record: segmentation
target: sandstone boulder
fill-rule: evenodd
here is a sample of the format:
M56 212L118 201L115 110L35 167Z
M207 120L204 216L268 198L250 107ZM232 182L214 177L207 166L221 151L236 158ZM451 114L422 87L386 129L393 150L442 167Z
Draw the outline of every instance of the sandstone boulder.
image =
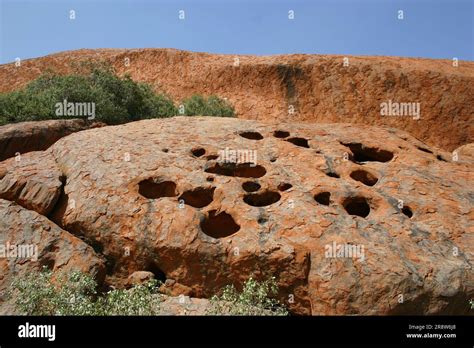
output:
M45 217L33 211L25 209L15 203L0 199L0 313L4 313L5 308L11 308L11 299L7 298L7 290L14 279L33 270L39 270L46 266L55 272L62 271L66 272L76 270L94 275L98 281L102 283L105 273L105 264L103 259L97 256L92 248L78 238L61 229ZM6 314L14 314L7 309Z
M52 156L65 179L62 193L49 217L65 230L88 241L107 261L107 283L122 287L134 271L149 271L162 280L173 279L173 288L182 289L186 296L208 298L232 282L238 287L251 276L261 279L271 276L277 277L281 291L279 297L295 314L466 314L469 309L468 299L474 297L474 263L472 164L451 161L451 154L434 149L399 130L341 124L310 124L259 122L224 118L179 117L170 119L141 121L125 125L87 130L61 139L45 152ZM32 213L17 207L19 222L29 223ZM2 222L6 229L15 230L19 227L11 219Z
M155 279L155 275L151 272L145 271L136 271L129 276L127 280L128 286L138 285L140 284L144 284L151 280Z
M450 151L464 144L473 142L474 96L474 61L460 61L456 67L451 59L428 59L416 58L297 54L269 56L231 55L200 53L169 49L117 49L68 51L24 61L19 69L14 63L0 65L0 92L15 90L38 77L48 69L63 74L77 71L78 61L97 61L110 63L119 74L129 74L134 80L151 84L156 92L164 92L178 102L195 94L210 95L214 94L227 99L234 105L239 118L285 122L315 122L319 123L348 122L353 124L395 127L409 132L426 143ZM398 103L419 103L420 111L419 118L411 116L381 116L381 104L390 102ZM124 65L125 58L131 63Z
M23 154L28 152L45 150L59 139L72 133L91 128L103 126L103 124L95 122L92 123L82 119L72 119L68 120L51 120L32 122L24 122L0 126L0 162L17 154Z
M57 168L55 160L50 153L42 152L32 152L0 162L0 198L16 202L25 208L33 210L42 215L48 215L55 205L60 195L63 184L61 171Z

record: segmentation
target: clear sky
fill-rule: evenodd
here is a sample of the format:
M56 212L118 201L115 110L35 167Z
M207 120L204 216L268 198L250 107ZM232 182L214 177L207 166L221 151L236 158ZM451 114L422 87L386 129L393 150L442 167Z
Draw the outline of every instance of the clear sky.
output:
M267 55L297 53L404 56L474 60L474 0L154 0L0 0L0 63L12 62L17 57L24 59L66 50L85 48L126 48L163 47L215 53ZM398 20L398 10L404 10L404 20ZM69 18L70 10L74 10L77 16L73 21ZM179 10L185 10L185 20L179 18ZM290 9L294 12L294 20L288 18Z

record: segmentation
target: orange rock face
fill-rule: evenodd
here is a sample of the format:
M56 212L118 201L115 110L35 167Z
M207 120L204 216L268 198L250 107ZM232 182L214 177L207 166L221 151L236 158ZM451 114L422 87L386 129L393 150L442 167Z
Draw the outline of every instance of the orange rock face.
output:
M150 272L164 282L170 294L207 298L229 283L240 285L251 276L261 279L275 275L280 287L279 298L296 314L464 314L469 310L468 300L474 296L474 257L472 163L463 160L462 152L454 162L452 154L434 149L400 130L342 124L277 123L206 117L178 117L169 119L140 121L124 125L87 130L64 137L43 153L30 153L42 160L27 159L29 172L36 166L36 176L49 170L55 178L60 173L63 178L60 196L48 217L64 230L81 238L107 261L106 282L116 286L125 286L134 272ZM10 166L0 184L25 170L23 166ZM35 209L35 196L26 194L19 204ZM16 228L11 220L2 221L3 233ZM23 209L11 203L18 212L20 220Z
M389 57L355 57L308 55L292 55L263 57L249 56L216 55L165 49L143 49L117 50L83 50L61 53L40 58L23 61L20 68L10 64L0 66L0 92L8 91L19 88L49 69L68 74L80 60L102 60L112 63L120 74L129 73L134 80L150 83L157 91L167 93L177 100L196 94L215 94L227 99L234 105L239 118L285 122L297 122L302 121L322 123L335 122L396 127L407 131L428 144L450 151L462 145L473 142L474 96L474 62L459 62L459 66L453 66L452 60L441 60ZM398 109L403 110L413 104L419 104L419 115L396 116ZM390 104L394 109L386 115L382 115L382 105Z
M45 217L31 210L26 209L12 202L0 198L0 314L14 314L15 310L11 306L10 299L7 295L7 290L14 279L19 276L35 270L40 270L44 266L48 267L55 272L62 271L66 272L76 270L94 275L100 283L105 275L105 261L97 255L91 247L78 238L63 230Z
M91 128L105 125L97 122L90 122L80 119L72 119L70 120L49 120L38 122L24 122L0 126L0 161L10 158L16 155L34 151L41 151L46 149L59 139L72 133Z

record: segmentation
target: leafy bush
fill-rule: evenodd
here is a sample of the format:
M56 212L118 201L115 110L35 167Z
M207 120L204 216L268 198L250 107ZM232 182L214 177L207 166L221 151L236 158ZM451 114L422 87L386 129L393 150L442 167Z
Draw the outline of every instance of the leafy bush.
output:
M229 285L225 287L220 295L216 295L211 298L211 306L208 313L214 315L288 315L288 310L275 299L271 297L278 293L278 287L275 278L273 277L265 281L259 282L250 277L244 284L241 292L237 291L233 285Z
M0 94L0 125L17 122L64 118L70 116L57 116L56 111L56 103L63 103L64 99L69 103L95 103L95 120L111 124L118 124L143 119L169 117L179 115L178 110L170 98L162 94L155 94L150 85L133 81L130 76L118 77L111 66L104 63L84 62L74 68L75 72L69 75L58 75L50 71L31 82L23 89L8 93ZM236 115L233 108L227 101L215 96L203 97L199 95L195 95L183 101L181 114L192 116L199 115L232 117ZM76 115L72 117L80 117L85 115Z
M61 103L65 100L72 103L95 103L95 119L111 124L115 124L147 118L171 117L178 113L171 99L163 95L156 95L148 84L134 82L128 75L122 78L117 76L112 68L103 66L91 66L88 73L84 75L75 74L71 75L57 75L50 72L41 76L27 85L24 89L0 95L0 124L34 120L54 119L60 117L56 115L56 103Z
M233 108L227 101L215 96L210 96L206 99L205 97L198 95L193 95L193 96L183 101L179 109L179 113L183 115L192 116L198 115L211 116L232 117L236 116Z
M112 290L102 295L97 292L97 285L92 276L76 271L72 272L66 275L61 273L53 282L53 273L45 268L42 272L32 272L14 281L10 290L10 294L13 298L16 306L21 313L28 315L135 315L152 315L157 314L159 307L159 299L156 293L157 281L151 281L144 285L137 285L127 290Z

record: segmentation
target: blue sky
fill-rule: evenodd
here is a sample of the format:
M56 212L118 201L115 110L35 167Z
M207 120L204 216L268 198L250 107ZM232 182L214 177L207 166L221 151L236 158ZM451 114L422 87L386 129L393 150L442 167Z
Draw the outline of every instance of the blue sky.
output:
M462 60L474 60L474 0L154 0L0 0L0 63L12 62L17 57L25 59L61 51L83 48L126 48L163 47L215 53L264 55L300 53L359 55L381 55L442 58L457 57ZM69 10L76 10L76 20L69 20ZM404 10L404 20L397 19L397 10ZM180 9L185 11L185 20L178 19ZM291 9L296 17L289 21L288 14Z

